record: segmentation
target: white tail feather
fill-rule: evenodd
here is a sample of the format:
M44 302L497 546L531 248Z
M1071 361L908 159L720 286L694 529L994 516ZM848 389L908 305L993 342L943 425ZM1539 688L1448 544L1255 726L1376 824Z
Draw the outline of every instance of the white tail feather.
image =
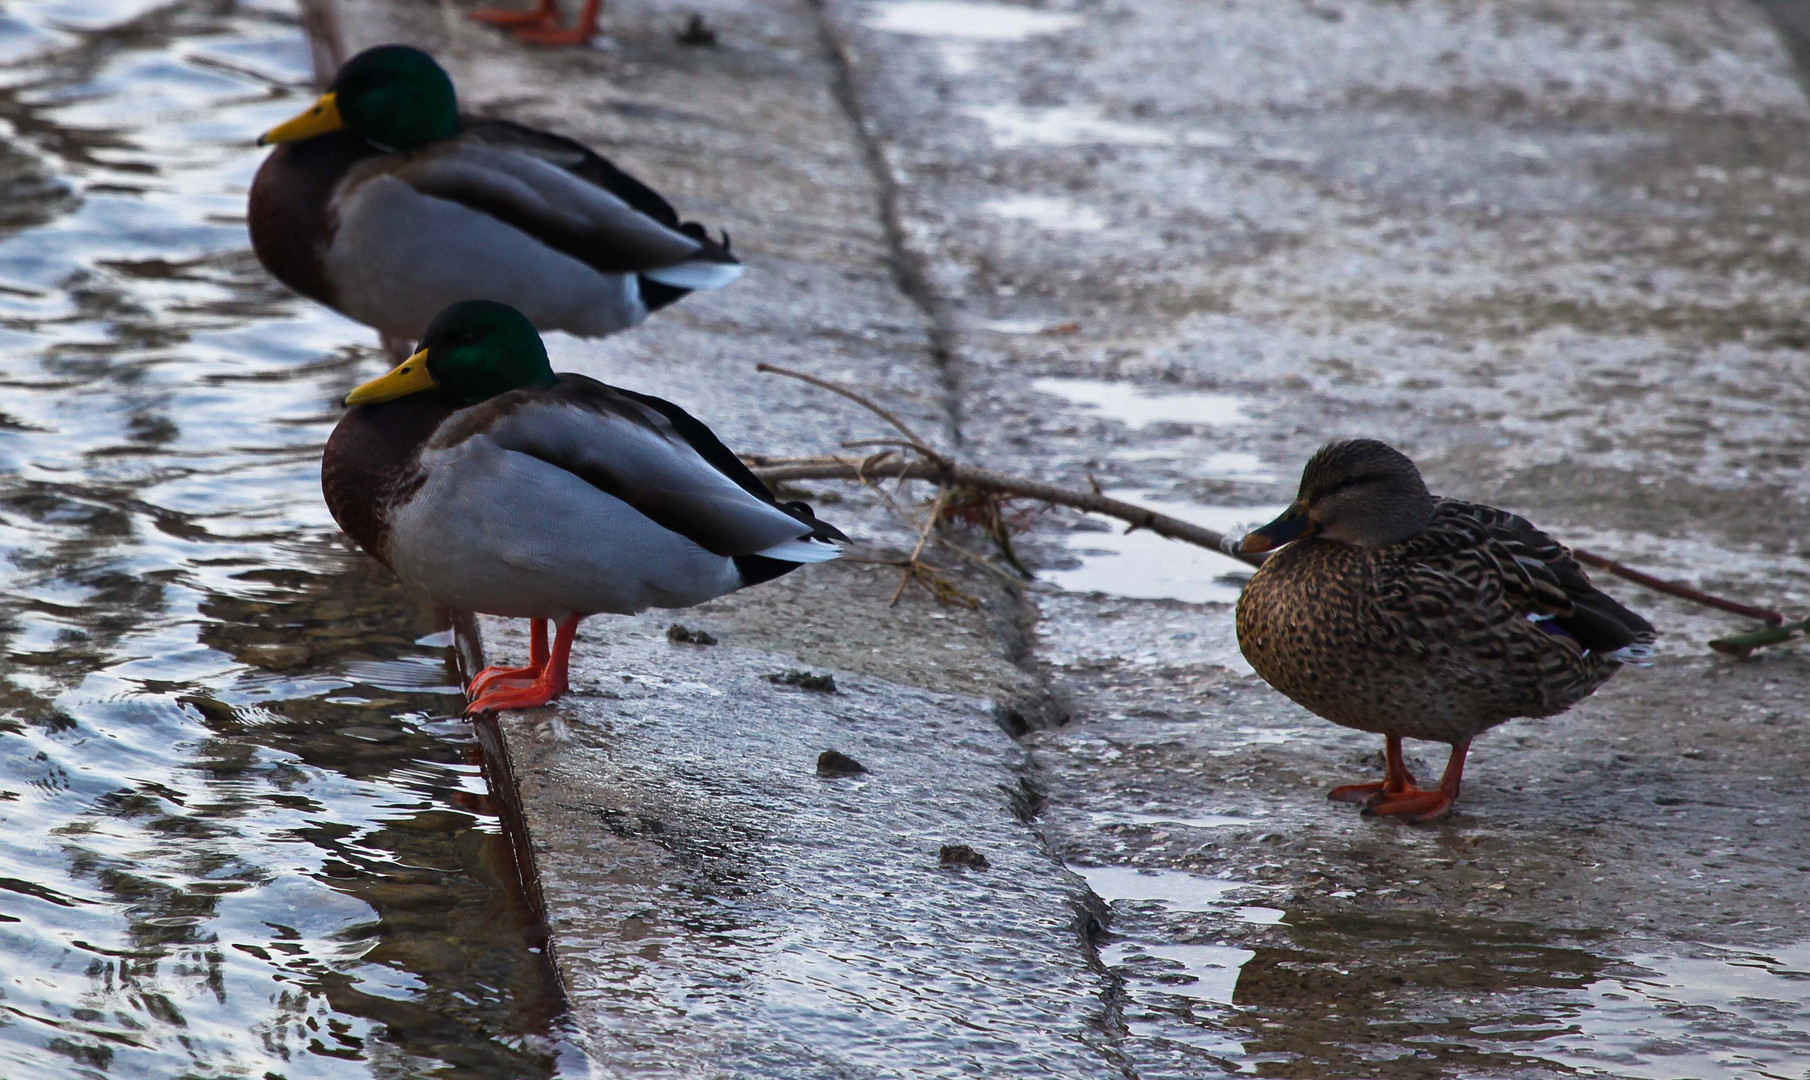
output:
M756 553L764 557L797 563L813 563L834 560L842 555L842 549L835 544L807 537L787 541Z
M693 290L707 290L725 287L739 278L744 270L742 264L697 260L682 262L656 270L642 271L644 277L672 287Z
M1646 667L1653 666L1653 660L1656 654L1656 646L1652 643L1634 643L1603 654L1605 658L1629 665Z

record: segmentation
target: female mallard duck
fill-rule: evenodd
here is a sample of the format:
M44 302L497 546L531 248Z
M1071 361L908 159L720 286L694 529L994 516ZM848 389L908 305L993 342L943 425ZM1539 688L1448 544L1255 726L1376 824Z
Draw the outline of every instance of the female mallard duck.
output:
M596 337L625 329L692 290L719 288L738 278L743 267L696 223L683 223L662 197L577 142L510 122L460 116L451 80L429 54L404 45L384 45L361 52L342 67L328 92L303 113L265 133L258 142L279 144L259 169L250 192L248 222L253 249L269 272L297 291L379 330L391 351L402 356L436 314L455 301L490 298L521 309L539 329Z
M1238 599L1236 618L1240 649L1259 674L1286 696L1333 723L1386 735L1384 781L1334 788L1330 798L1366 803L1370 811L1422 822L1444 814L1458 796L1468 744L1477 734L1514 717L1555 715L1593 692L1626 663L1646 663L1656 636L1650 624L1593 586L1567 550L1519 516L1492 507L1431 496L1410 459L1377 440L1356 440L1326 445L1304 468L1297 499L1281 517L1244 537L1241 550L1257 553L1288 544L1265 561ZM1438 789L1419 790L1401 759L1403 737L1450 743L1453 749Z
M783 504L701 423L672 403L551 369L539 335L522 314L498 302L470 301L452 305L429 325L418 351L392 371L353 390L323 455L322 486L329 509L346 534L408 584L453 607L533 621L533 662L523 669L488 668L471 682L469 712L538 706L566 690L568 655L580 620L592 614L690 606L791 571L801 564L837 558L843 533L817 520L804 503ZM550 652L544 619L558 624Z

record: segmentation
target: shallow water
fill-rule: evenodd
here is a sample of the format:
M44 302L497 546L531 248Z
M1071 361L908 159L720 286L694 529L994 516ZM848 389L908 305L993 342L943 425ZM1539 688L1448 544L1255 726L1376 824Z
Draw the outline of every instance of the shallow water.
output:
M305 100L308 62L292 4L13 3L0 18L0 380L0 827L0 1076L549 1076L558 1068L550 1020L560 1004L538 949L540 926L515 887L510 849L489 799L470 725L446 715L459 707L432 615L340 539L318 496L318 457L341 393L379 368L370 332L296 299L270 281L248 253L242 219L246 188L260 156L249 140Z
M1041 572L1041 579L1067 591L1101 593L1137 599L1172 599L1195 604L1233 604L1251 571L1249 565L1223 553L1176 541L1143 529L1127 532L1118 526L1104 531L1074 531L1065 536L1068 552L1081 558L1078 566ZM1224 534L1270 521L1286 506L1208 506L1167 501L1163 492L1130 490L1113 492L1114 496Z
M959 0L895 0L876 6L869 23L877 29L904 34L989 42L1019 42L1036 35L1062 32L1080 25L1082 17L1069 13L1041 11L1010 5L963 2Z

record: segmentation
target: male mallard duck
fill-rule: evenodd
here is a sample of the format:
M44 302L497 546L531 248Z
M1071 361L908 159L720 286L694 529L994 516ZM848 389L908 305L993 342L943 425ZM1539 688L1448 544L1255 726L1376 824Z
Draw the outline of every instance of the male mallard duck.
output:
M743 267L696 223L682 223L670 205L652 190L575 141L510 122L460 116L451 80L429 54L403 45L384 45L361 52L342 67L328 92L300 115L266 132L258 142L279 144L259 169L250 192L248 222L253 249L269 272L297 291L379 330L391 350L400 356L441 310L460 299L494 299L522 310L540 330L595 337L623 330L692 290L723 287L739 277Z
M533 621L533 662L523 669L488 668L472 680L468 712L538 706L566 690L569 653L579 621L594 613L632 614L650 607L685 607L838 555L843 533L819 521L804 503L782 504L702 423L667 401L551 370L540 336L522 314L499 302L471 301L454 304L430 324L417 352L389 373L352 390L322 458L322 487L330 512L346 533L405 582L452 607ZM545 620L557 622L557 636L548 650ZM496 685L525 678L528 686Z
M484 9L468 13L470 19L510 29L518 40L537 45L576 45L588 41L596 32L601 0L585 0L572 28L559 28L556 0L536 0L534 8L524 10Z
M1421 822L1444 814L1458 796L1468 744L1477 734L1514 717L1557 715L1594 691L1626 663L1646 663L1656 636L1651 624L1593 586L1567 550L1519 516L1494 508L1430 495L1414 463L1382 442L1362 439L1326 445L1305 466L1296 501L1280 517L1243 538L1244 552L1261 552L1288 544L1265 561L1238 599L1236 619L1240 649L1259 674L1286 696L1333 723L1386 735L1385 780L1333 789L1331 798L1368 804L1368 810ZM1449 743L1453 748L1438 790L1419 790L1401 759L1403 737Z

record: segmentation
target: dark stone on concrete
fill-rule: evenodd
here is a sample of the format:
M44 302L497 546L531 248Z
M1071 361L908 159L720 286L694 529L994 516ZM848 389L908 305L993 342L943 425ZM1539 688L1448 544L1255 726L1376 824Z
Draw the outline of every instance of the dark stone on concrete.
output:
M718 644L718 639L707 631L690 629L680 623L673 623L668 628L666 632L667 639L675 644L680 643L705 646Z
M693 13L689 18L685 27L675 35L675 39L679 44L691 47L715 47L718 43L718 37L714 30L710 28L701 14Z
M944 867L955 868L970 868L980 870L989 869L990 864L986 857L966 844L948 844L941 847L939 851L939 864Z
M868 773L869 769L856 759L835 750L825 750L817 758L816 775L827 777L843 777Z
M788 669L781 672L763 676L766 680L777 685L793 686L806 691L829 694L837 693L838 689L833 675L825 673L818 673L795 669Z

